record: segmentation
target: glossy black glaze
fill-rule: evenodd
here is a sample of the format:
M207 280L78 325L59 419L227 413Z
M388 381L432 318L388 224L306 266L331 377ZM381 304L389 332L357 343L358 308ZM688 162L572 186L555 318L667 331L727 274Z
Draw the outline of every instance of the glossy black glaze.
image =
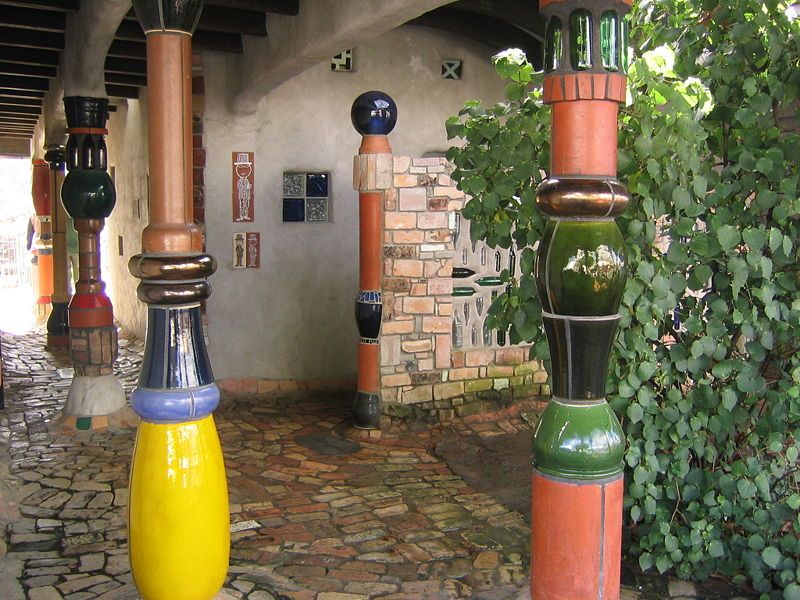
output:
M609 357L619 317L593 320L558 318L543 315L543 320L550 350L552 365L552 392L554 396L567 399L592 399L605 397L605 386Z
M66 161L69 169L92 169L105 171L107 167L107 150L104 136L99 134L70 134L66 148ZM104 129L108 116L108 99L77 96L63 98L68 128L87 128Z
M380 416L381 405L379 396L377 394L364 392L357 392L353 408L355 416L355 423L356 427L368 429L374 429L378 427Z
M63 146L56 146L47 150L44 156L45 161L48 162L52 171L59 171L65 169L65 151Z
M360 336L364 338L375 339L379 337L382 318L382 304L372 303L357 301L355 307L355 316Z
M138 19L145 32L164 30L179 31L191 34L196 28L204 4L203 0L133 0L133 5Z
M54 336L65 336L69 335L68 315L68 303L62 303L52 302L52 310L47 322L47 334Z
M380 91L369 91L358 96L351 107L351 120L354 127L361 135L388 135L396 125L397 119L397 107L393 99L385 93Z

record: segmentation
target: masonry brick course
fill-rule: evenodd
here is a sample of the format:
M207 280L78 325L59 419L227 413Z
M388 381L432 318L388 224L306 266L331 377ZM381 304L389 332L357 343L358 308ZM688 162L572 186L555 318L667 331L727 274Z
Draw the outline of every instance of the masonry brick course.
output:
M546 374L538 362L527 362L529 346L516 346L455 349L452 339L454 305L452 272L455 249L452 229L455 212L462 209L466 199L450 178L451 167L443 157L414 158L397 156L393 158L395 188L387 191L384 216L385 230L384 263L384 319L381 342L381 387L385 410L394 415L391 406L414 405L424 407L434 404L439 420L479 412L484 403L472 401L464 407L464 398L469 395L490 395L502 402L549 393Z

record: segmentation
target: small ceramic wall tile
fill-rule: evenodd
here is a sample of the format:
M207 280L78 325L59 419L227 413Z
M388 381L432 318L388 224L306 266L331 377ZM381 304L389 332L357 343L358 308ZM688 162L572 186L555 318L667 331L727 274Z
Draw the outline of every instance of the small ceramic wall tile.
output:
M283 180L283 193L285 197L300 197L305 196L305 174L301 173L284 173Z
M462 61L459 59L449 59L447 60L443 60L441 64L442 77L443 79L460 80L462 75Z
M284 198L283 203L283 222L305 222L305 200L302 198Z
M331 60L331 70L335 72L349 72L354 71L354 53L353 49L348 49L334 56Z
M307 198L306 203L306 209L305 213L306 221L311 222L326 222L329 220L328 215L328 202L327 198Z

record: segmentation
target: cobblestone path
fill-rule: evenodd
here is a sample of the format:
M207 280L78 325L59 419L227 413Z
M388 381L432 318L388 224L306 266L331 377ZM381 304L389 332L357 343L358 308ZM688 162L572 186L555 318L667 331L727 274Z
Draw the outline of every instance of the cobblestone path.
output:
M279 391L268 395L226 394L217 416L229 481L232 539L229 575L219 599L274 600L449 599L498 600L527 598L528 526L521 515L471 487L431 450L435 436L426 431L388 440L358 440L347 434L350 395ZM131 428L65 434L51 424L66 396L72 374L67 355L45 352L42 332L22 336L2 335L6 405L0 420L0 480L0 525L7 532L0 546L0 599L5 600L125 600L137 598L128 565L126 519L129 468L135 431ZM121 337L116 372L127 392L133 389L143 345ZM643 595L628 587L622 598L704 598L692 584L663 582L664 593ZM459 432L483 436L509 434L527 426L519 420L456 426Z

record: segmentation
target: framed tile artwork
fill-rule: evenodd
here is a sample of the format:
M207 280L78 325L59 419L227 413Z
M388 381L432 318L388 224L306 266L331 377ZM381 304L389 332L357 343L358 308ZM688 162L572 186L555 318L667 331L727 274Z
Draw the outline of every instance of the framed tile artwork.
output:
M283 191L282 212L283 222L330 222L330 196L331 180L330 173L322 172L285 172L283 176Z

